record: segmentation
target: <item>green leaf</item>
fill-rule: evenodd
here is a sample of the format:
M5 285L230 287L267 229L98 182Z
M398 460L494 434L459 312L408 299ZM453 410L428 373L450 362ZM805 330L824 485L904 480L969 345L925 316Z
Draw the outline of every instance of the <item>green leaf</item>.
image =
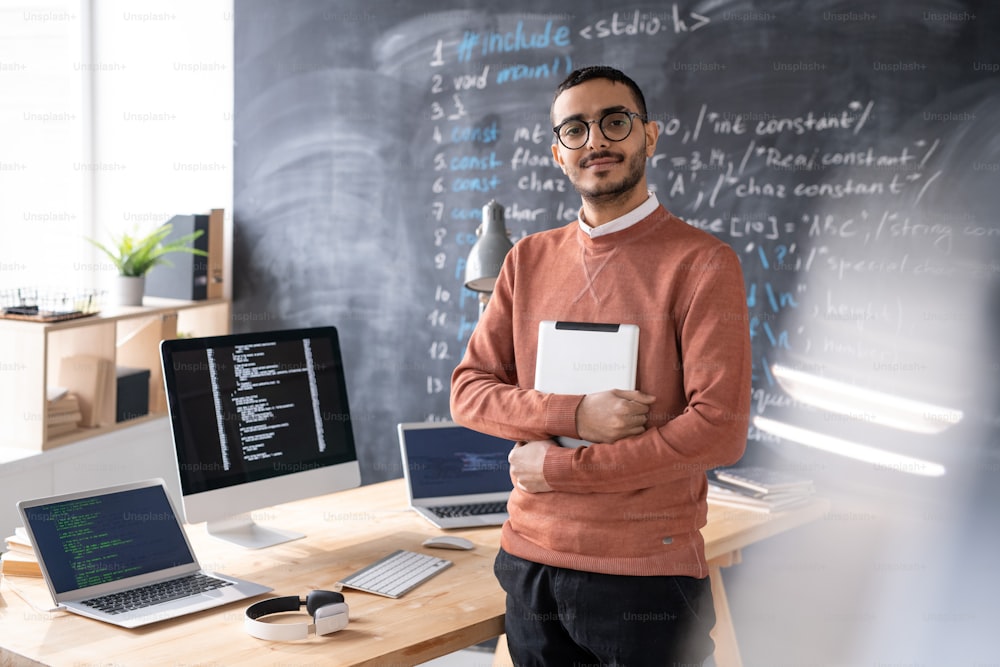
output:
M110 247L89 238L85 239L104 253L111 260L121 276L143 276L153 267L161 264L172 265L165 255L178 252L184 252L200 256L207 256L207 252L194 248L190 244L204 234L203 230L184 235L164 244L164 239L172 232L171 223L166 223L144 236L138 236L137 232L131 233L123 232L118 238L112 235Z

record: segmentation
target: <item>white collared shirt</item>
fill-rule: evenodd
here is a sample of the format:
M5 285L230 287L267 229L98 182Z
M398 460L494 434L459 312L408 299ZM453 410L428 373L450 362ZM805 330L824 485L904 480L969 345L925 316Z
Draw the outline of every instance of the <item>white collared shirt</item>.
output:
M584 221L583 210L581 207L578 217L578 223L580 227L591 239L624 230L650 215L659 205L656 195L648 190L648 198L642 204L631 211L617 218L596 227L591 227Z

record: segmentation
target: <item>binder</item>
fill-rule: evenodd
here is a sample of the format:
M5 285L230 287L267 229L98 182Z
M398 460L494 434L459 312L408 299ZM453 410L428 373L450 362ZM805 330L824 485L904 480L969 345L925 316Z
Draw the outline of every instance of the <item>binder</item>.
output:
M166 223L173 226L165 241L169 241L200 230L203 234L192 243L193 247L208 253L208 257L184 253L172 253L164 257L170 264L161 264L150 270L146 276L145 295L150 296L186 300L201 300L223 296L223 209L212 209L210 214L175 215Z

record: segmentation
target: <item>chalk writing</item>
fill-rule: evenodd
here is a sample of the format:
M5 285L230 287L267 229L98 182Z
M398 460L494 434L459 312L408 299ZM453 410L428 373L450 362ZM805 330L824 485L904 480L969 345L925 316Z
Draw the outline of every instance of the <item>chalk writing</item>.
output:
M745 279L756 413L806 409L789 398L770 370L776 363L818 375L861 377L857 366L888 372L894 342L931 334L951 344L951 327L962 320L961 298L969 282L994 284L1000 274L1000 231L994 206L969 206L983 192L994 194L1000 163L988 147L994 112L984 103L996 88L997 56L980 31L970 30L928 67L909 26L927 26L920 8L895 10L889 19L854 13L735 12L733 2L700 6L675 2L608 5L596 2L538 5L490 0L447 10L421 9L402 3L369 3L372 20L321 30L273 31L321 41L304 51L287 36L270 53L277 60L273 100L241 98L239 154L262 156L261 145L285 136L296 140L242 167L237 182L253 184L237 206L247 248L271 247L269 234L283 226L255 202L268 201L287 184L297 218L314 219L317 201L332 205L321 234L308 234L323 262L273 262L276 294L256 307L298 308L303 318L346 316L348 326L371 328L371 339L398 341L397 361L359 355L348 364L360 380L395 392L393 368L419 397L402 399L407 418L447 418L449 377L479 319L480 296L463 287L468 254L475 242L484 204L494 198L503 206L508 233L514 239L576 221L581 199L554 161L549 106L557 83L578 66L605 62L632 74L646 93L648 122L657 124L661 138L647 164L648 186L671 213L729 244L741 261ZM285 281L301 287L336 290L311 312L281 292ZM375 271L368 247L391 248L389 277ZM362 226L363 241L346 241L335 224ZM291 125L261 134L261 118L287 118ZM390 281L396 288L388 297L356 288ZM281 165L267 180L257 170L268 163ZM286 86L315 94L298 102ZM766 441L774 437L752 427L749 438ZM319 276L300 267L320 264L329 273ZM300 28L313 15L291 11ZM263 62L257 52L237 62ZM289 165L312 170L302 179ZM263 6L245 11L271 15Z

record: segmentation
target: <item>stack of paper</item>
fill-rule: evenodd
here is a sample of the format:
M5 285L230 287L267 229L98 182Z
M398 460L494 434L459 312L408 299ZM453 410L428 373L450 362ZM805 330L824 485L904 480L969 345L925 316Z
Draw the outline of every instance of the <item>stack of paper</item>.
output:
M75 393L62 389L57 391L47 400L46 437L53 437L65 434L77 429L83 419L79 398Z
M809 478L782 471L756 466L719 468L708 473L708 501L714 504L762 512L780 511L806 502L814 492L813 482Z
M0 555L0 570L6 576L26 576L41 577L41 571L32 545L23 527L17 527L14 534L5 538L5 552Z

